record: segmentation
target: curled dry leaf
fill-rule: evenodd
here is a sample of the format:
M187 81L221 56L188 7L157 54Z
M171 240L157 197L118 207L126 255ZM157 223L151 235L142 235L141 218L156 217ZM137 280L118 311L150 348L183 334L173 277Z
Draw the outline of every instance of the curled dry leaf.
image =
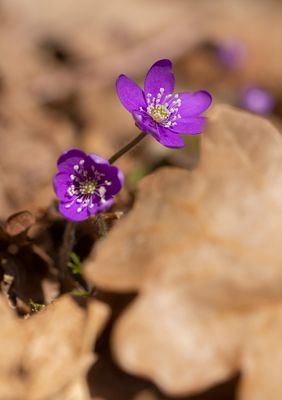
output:
M22 211L15 214L14 214L8 218L5 224L5 231L11 236L16 236L24 232L29 228L35 223L35 217L28 211Z
M282 399L282 383L277 374L282 369L282 360L275 350L279 344L282 302L282 250L280 236L282 225L282 137L271 124L261 118L223 106L217 106L214 110L202 142L201 163L193 172L170 168L160 170L143 181L137 201L132 212L114 227L106 240L102 242L86 266L87 275L95 284L108 290L123 291L137 290L141 293L116 324L113 337L113 350L117 361L126 370L152 379L166 392L175 395L200 391L228 378L240 370L242 371L240 400Z
M21 399L25 400L72 399L75 393L76 399L82 398L87 400L85 376L89 367L94 360L92 352L93 340L104 324L108 314L108 308L97 301L90 304L86 313L82 308L78 307L70 297L65 296L33 317L23 321L16 318L6 306L1 297L1 334L0 393L0 399L11 400Z

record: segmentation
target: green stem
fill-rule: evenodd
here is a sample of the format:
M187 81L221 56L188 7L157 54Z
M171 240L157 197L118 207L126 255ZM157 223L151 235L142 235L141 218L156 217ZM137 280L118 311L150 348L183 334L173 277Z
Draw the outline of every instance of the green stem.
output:
M65 280L67 280L68 271L67 268L67 263L69 259L70 253L74 247L75 241L75 228L76 224L74 222L68 221L65 230L63 238L63 242L61 250L59 257L59 261L60 277L62 285L62 289L64 290L66 285ZM123 155L130 150L140 142L148 134L142 132L137 136L130 142L109 158L109 163L112 164L117 160ZM99 235L104 236L107 231L107 225L103 218L98 215L96 218L96 223L99 231Z
M147 134L143 132L141 132L138 136L133 139L133 140L123 147L117 152L112 156L108 160L110 164L113 164L114 162L139 143Z

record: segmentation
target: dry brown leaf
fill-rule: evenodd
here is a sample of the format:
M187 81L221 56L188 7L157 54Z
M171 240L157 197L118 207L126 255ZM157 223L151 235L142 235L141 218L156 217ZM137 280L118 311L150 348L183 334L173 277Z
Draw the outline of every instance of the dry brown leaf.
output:
M5 230L10 236L14 236L18 235L22 233L32 226L35 222L35 217L28 211L21 211L9 217L5 224Z
M264 347L275 348L279 331L279 319L282 296L282 279L280 234L282 226L282 140L280 135L270 123L258 117L223 106L217 106L213 111L208 128L202 139L202 158L198 169L191 172L171 168L161 170L144 180L136 203L132 212L111 231L108 238L98 246L95 262L90 260L86 266L88 276L96 284L108 290L125 291L138 290L142 293L133 304L121 317L115 328L113 339L113 348L116 358L122 367L131 372L151 378L166 392L177 395L199 391L228 378L239 370L245 371L241 400L256 399L255 378L259 376L263 398L282 399L282 385L278 378L273 384L277 391L268 393L272 380L278 376L269 369L267 378L263 379L264 364L267 360ZM269 332L276 331L265 339L257 316L265 306L274 317L269 319ZM272 365L273 371L282 369L282 361L277 354ZM256 346L261 349L261 368L257 359ZM253 350L248 344L254 336L258 341ZM272 308L273 301L278 304Z
M0 361L0 400L15 400L20 399L23 392L23 386L20 378L21 370L21 360L26 342L26 336L24 331L20 329L20 323L9 308L3 297L0 297L0 310L1 332Z
M94 360L92 351L93 341L108 317L108 307L96 301L90 304L87 312L76 305L70 297L65 296L43 310L33 317L25 321L16 319L1 299L1 307L4 311L1 315L2 320L1 336L0 395L1 400L13 400L24 399L28 400L67 399L88 399L85 380L87 371Z
M244 378L240 390L240 399L245 400L259 400L272 399L277 400L281 399L281 372L282 360L281 343L282 321L282 304L280 303L264 309L255 316L252 326L252 333L245 346L242 363L242 370Z

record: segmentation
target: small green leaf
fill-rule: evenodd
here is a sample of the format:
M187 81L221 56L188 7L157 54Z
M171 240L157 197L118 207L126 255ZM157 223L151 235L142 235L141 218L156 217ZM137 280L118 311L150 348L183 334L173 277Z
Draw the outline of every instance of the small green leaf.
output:
M68 268L70 268L73 274L77 274L81 275L82 273L82 268L80 259L76 253L72 252L70 254L70 258L67 264Z
M31 299L29 299L29 304L31 308L31 311L35 313L35 312L39 312L40 311L46 307L44 304L37 303L35 302Z
M73 290L71 293L73 296L86 298L91 296L91 292L83 290Z

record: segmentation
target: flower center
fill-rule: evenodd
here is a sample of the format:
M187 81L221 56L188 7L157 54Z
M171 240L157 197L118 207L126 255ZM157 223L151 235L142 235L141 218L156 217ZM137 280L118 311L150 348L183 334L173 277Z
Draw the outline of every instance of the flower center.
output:
M97 186L97 182L93 180L88 179L88 180L80 182L79 185L79 189L80 193L84 195L93 194L95 193L95 190Z
M154 108L150 109L150 113L152 117L156 122L160 123L167 119L169 117L170 113L168 109L165 105L158 105Z
M111 186L112 182L104 178L105 174L96 170L94 164L87 168L84 167L84 160L80 160L79 163L73 166L73 172L69 175L71 183L67 190L68 195L71 197L70 202L65 205L65 208L70 208L73 204L77 203L77 208L76 210L79 214L85 207L93 208L97 202L95 199L95 195L99 198L101 203L105 203L105 195L107 191L106 186Z
M181 118L181 116L178 111L181 104L181 100L178 94L173 95L169 94L164 96L164 88L160 88L158 93L156 97L152 97L152 93L147 93L146 97L147 107L146 111L151 117L155 122L167 128L173 127L173 126L177 125L177 120ZM140 111L145 111L141 106Z

